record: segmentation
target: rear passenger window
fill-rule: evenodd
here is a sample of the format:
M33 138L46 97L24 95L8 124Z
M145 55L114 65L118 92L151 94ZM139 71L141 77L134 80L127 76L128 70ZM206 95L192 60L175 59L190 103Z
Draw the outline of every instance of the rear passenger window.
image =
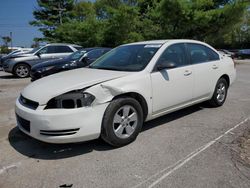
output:
M219 55L211 49L203 45L199 44L187 44L188 47L191 60L192 63L195 64L207 62L212 61L219 60Z
M69 47L67 46L59 46L51 45L53 46L49 46L45 47L39 51L41 55L42 54L46 54L59 53L70 53L74 51Z
M54 53L69 53L74 51L69 47L67 46L56 46L56 52Z
M161 64L163 62L172 62L176 64L179 67L188 65L188 62L186 56L185 48L184 44L175 44L168 47L167 48L162 54L159 59L157 63L157 64Z

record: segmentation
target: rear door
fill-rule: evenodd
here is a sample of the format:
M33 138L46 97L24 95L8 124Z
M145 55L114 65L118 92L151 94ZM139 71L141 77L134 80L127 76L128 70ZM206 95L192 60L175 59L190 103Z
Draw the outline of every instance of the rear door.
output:
M187 46L188 52L191 62L193 66L194 80L195 80L194 87L194 100L205 98L209 97L214 90L215 86L220 74L220 58L218 54L215 51L208 47L204 45L195 43L188 43Z
M192 68L187 57L186 52L185 44L181 43L177 43L179 44L174 44L166 48L158 60L156 66L164 61L169 62L174 62L177 66L176 68L168 69L160 70L162 71L154 70L151 74L152 87L153 105L153 114L157 115L161 113L181 106L192 101L192 95L194 83L194 77Z
M53 54L52 52L54 58L62 58L67 56L71 54L72 52L73 54L73 51L69 46L65 45L56 45L58 46L54 46L54 49Z

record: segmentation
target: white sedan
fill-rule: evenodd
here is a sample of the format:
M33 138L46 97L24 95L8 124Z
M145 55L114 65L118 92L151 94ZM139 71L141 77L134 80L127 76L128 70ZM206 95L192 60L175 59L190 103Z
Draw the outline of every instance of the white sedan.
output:
M143 122L148 121L171 112L205 101L216 107L223 105L226 99L229 86L234 82L236 75L235 65L231 58L221 55L212 47L202 42L191 40L159 40L133 43L120 46L112 50L97 60L88 67L60 73L46 77L32 83L25 88L16 102L16 110L17 124L21 131L41 141L52 143L65 143L86 141L100 137L113 146L122 146L134 141L142 128Z

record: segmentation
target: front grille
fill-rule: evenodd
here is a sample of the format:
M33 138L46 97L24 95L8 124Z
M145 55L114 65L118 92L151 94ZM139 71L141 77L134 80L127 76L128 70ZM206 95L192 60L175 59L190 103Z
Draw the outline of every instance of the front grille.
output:
M78 130L79 132L79 128L75 128L77 129L73 129L59 130L40 130L40 134L42 135L49 136L61 136L72 135L77 133Z
M27 120L23 118L16 114L16 118L18 123L20 127L22 127L25 131L30 132L30 121Z
M19 102L24 106L31 109L36 110L39 104L38 102L33 101L26 98L21 95L19 98Z

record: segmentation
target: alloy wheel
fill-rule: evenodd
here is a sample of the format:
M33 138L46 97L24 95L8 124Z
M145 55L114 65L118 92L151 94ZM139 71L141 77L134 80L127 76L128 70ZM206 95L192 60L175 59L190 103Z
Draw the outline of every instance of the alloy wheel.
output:
M225 84L221 82L221 83L218 84L217 89L217 94L216 99L217 97L218 102L220 102L220 103L224 101L226 94L226 88Z
M131 136L134 132L137 126L138 122L138 116L137 112L134 107L133 107L130 105L125 105L118 109L114 116L113 121L113 130L116 136L120 138L127 138Z
M28 76L29 72L29 68L27 66L23 65L19 65L16 69L16 74L18 77L22 77L23 78Z

